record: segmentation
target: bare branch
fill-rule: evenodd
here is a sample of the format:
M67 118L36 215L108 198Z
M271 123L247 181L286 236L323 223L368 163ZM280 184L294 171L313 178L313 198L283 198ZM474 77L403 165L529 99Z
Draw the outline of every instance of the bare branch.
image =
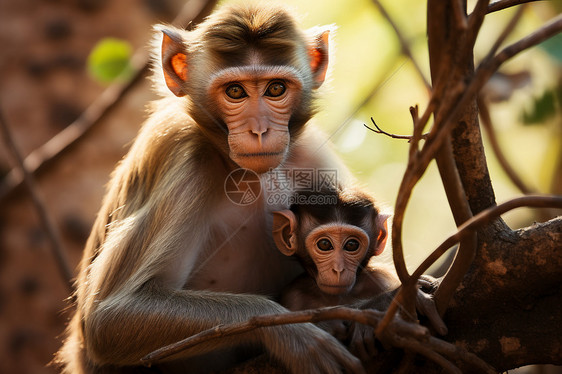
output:
M32 174L26 169L23 158L14 140L11 132L7 124L2 111L0 109L0 130L2 133L6 144L13 154L16 160L18 166L23 172L23 179L40 219L51 242L52 252L58 267L59 272L69 290L72 290L72 282L73 274L62 243L61 237L52 219L48 213L46 206L38 191L38 189Z
M419 76L422 80L428 91L431 91L431 86L429 82L428 82L419 65L415 59L412 53L408 42L397 25L384 7L379 0L372 0L373 4L377 7L381 14L387 21L393 29L399 41L401 48L402 53L408 57L412 63Z
M488 108L488 106L480 96L478 99L478 105L483 127L487 134L493 151L500 165L508 177L512 182L522 193L527 194L535 193L537 192L526 185L513 168L505 156L499 144L495 130L492 124L491 117Z
M467 104L476 97L477 93L489 78L499 67L504 62L518 53L539 43L554 35L562 29L562 15L534 33L502 50L495 58L485 60L477 70L473 78L467 86L461 83L455 88L455 92L449 92L449 96L456 96L456 93L463 92L459 99L452 101L448 115L443 116L443 120L435 124L418 157L409 157L408 166L401 183L395 206L395 214L392 233L393 258L398 275L403 284L408 284L411 280L405 264L401 239L403 219L406 207L414 187L439 149L447 138L457 118L462 112ZM481 0L479 10L483 6ZM411 150L410 155L415 154Z
M412 339L403 338L403 337L398 336L394 338L393 343L398 347L405 349L405 350L415 352L428 358L434 362L438 363L447 373L458 374L462 374L462 371L448 360L424 344Z
M459 227L457 232L449 237L440 245L422 262L394 297L384 317L380 322L375 332L377 337L381 339L386 333L385 329L389 327L393 320L396 313L407 297L404 292L414 285L422 274L452 246L474 232L480 227L503 214L516 208L523 207L553 207L562 208L562 196L541 196L535 195L516 198L499 205L487 209L481 212L467 221Z
M476 39L486 15L489 2L489 0L478 0L474 9L472 13L468 16L467 38L463 47L473 49Z
M504 62L523 51L539 44L544 41L561 32L562 32L562 15L559 15L538 30L505 48L495 57L489 62L489 66L487 63L482 63L483 69L489 69L493 72L497 70Z
M464 93L452 108L450 113L437 128L437 137L431 132L421 152L421 158L419 161L419 168L425 170L446 137L455 123L456 118L459 116L464 107L469 101L473 99L478 92L496 70L506 61L521 52L538 44L562 31L562 14L546 25L535 32L515 43L505 48L494 58L487 57L478 68L473 78L467 87L459 87ZM419 169L416 174L421 175ZM407 171L408 174L414 171Z
M153 362L163 359L207 341L245 333L258 328L297 323L314 323L329 320L349 320L376 328L385 313L371 309L361 310L340 306L317 309L283 313L279 314L256 316L244 322L216 326L180 341L161 348L145 356L141 360L145 365L149 365ZM417 353L435 362L449 372L458 374L450 360L462 361L476 368L490 368L487 364L474 355L461 348L436 338L431 339L428 329L416 323L411 323L398 319L393 319L389 329L385 330L384 342L407 351ZM486 369L486 373L495 372ZM446 360L442 355L443 353L447 358Z
M464 7L463 2L460 0L455 0L452 2L453 8L453 12L455 19L456 23L459 27L461 30L465 31L468 27L467 16Z
M491 48L488 55L494 55L509 35L510 35L521 18L525 9L525 4L524 6L519 7L504 29Z
M436 161L450 207L457 226L461 225L472 217L472 212L466 198L466 194L464 189L454 160L450 137L450 134L436 154ZM474 232L472 235L467 235L461 242L455 258L439 286L435 294L435 301L436 307L440 315L443 316L451 298L472 263L474 259L477 247L477 237Z
M248 320L243 322L224 325L219 325L211 329L206 330L180 341L159 349L145 356L141 360L146 363L162 359L207 341L223 337L242 334L261 327L265 327L298 323L314 323L322 321L338 319L349 320L376 327L384 315L384 313L371 309L367 310L361 310L345 307L329 307L319 309L268 315L256 316ZM394 320L394 325L400 333L411 335L421 339L429 337L429 332L425 327L415 324L408 323L400 320Z
M488 13L496 12L499 11L512 7L519 5L537 1L542 1L540 0L500 0L489 4L488 9Z
M442 344L443 340L431 337L429 339L434 350L444 356L449 357L457 357L464 362L469 363L472 367L477 368L479 372L492 374L498 372L494 368L489 365L484 361L474 354L456 345L452 344Z
M371 131L378 134L382 134L394 139L399 139L411 141L411 139L414 137L410 135L398 135L389 133L383 130L376 124L375 120L371 116L371 121L375 127L374 129L364 124L364 128L365 127ZM427 134L422 135L422 139L423 138L427 136Z

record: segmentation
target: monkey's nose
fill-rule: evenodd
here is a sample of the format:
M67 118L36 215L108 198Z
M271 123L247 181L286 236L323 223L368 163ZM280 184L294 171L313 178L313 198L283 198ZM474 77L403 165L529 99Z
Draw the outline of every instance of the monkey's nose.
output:
M258 143L261 148L262 145L262 140L265 135L263 134L266 134L268 130L267 128L263 128L259 127L257 128L252 128L251 133L257 136L258 140Z
M344 272L344 268L342 267L336 267L332 268L332 270L335 274L337 277L338 282L340 281L340 277L343 272Z

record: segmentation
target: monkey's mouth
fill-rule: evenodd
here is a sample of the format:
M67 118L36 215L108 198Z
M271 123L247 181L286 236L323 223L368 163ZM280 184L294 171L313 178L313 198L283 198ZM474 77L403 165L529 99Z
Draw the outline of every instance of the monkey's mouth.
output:
M255 153L242 153L236 154L236 157L243 157L247 158L258 157L275 157L282 156L284 152L259 152Z
M281 164L285 156L285 151L279 152L257 152L233 153L230 158L241 167L252 170L257 173L260 174L264 173L271 169L275 168Z
M318 284L319 288L324 292L329 294L336 295L344 294L348 293L353 284L341 285Z

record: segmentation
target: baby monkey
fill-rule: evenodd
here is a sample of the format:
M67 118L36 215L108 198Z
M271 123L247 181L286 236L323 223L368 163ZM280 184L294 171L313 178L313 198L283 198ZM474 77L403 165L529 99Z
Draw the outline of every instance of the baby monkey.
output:
M285 289L280 300L281 304L291 310L300 310L339 305L350 305L361 309L372 308L382 310L387 308L391 298L376 298L377 295L396 289L401 283L388 265L368 263L372 257L380 255L384 250L388 235L387 223L389 215L381 213L370 196L359 190L353 190L325 191L317 194L313 200L313 193L299 193L299 200L305 203L291 205L289 210L277 211L273 213L273 238L278 249L285 255L297 257L306 271ZM330 321L317 324L348 346L362 361L369 361L378 351L373 329L368 326L340 321ZM429 318L430 322L442 335L448 331L435 309L430 296L419 290L416 302L417 309ZM420 285L428 285L430 276L420 281ZM318 204L306 204L315 200Z
M379 255L383 252L387 239L387 221L390 216L381 213L370 196L358 190L347 190L343 191L324 191L316 194L316 198L312 199L313 193L300 193L299 198L304 204L292 204L289 210L273 212L273 237L277 247L284 255L297 257L307 272L295 280L282 294L281 304L292 310L297 310L347 304L355 304L359 301L367 299L398 286L398 280L387 267L368 265L370 258ZM315 204L306 204L312 201L323 202Z

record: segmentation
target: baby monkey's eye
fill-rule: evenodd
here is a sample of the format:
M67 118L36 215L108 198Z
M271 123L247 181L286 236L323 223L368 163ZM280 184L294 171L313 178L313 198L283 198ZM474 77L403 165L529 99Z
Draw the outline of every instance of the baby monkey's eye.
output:
M322 239L317 242L317 246L320 250L324 251L328 251L332 249L333 249L332 243L327 239Z
M358 241L354 239L349 239L344 245L344 250L347 251L352 252L358 250L360 245Z

